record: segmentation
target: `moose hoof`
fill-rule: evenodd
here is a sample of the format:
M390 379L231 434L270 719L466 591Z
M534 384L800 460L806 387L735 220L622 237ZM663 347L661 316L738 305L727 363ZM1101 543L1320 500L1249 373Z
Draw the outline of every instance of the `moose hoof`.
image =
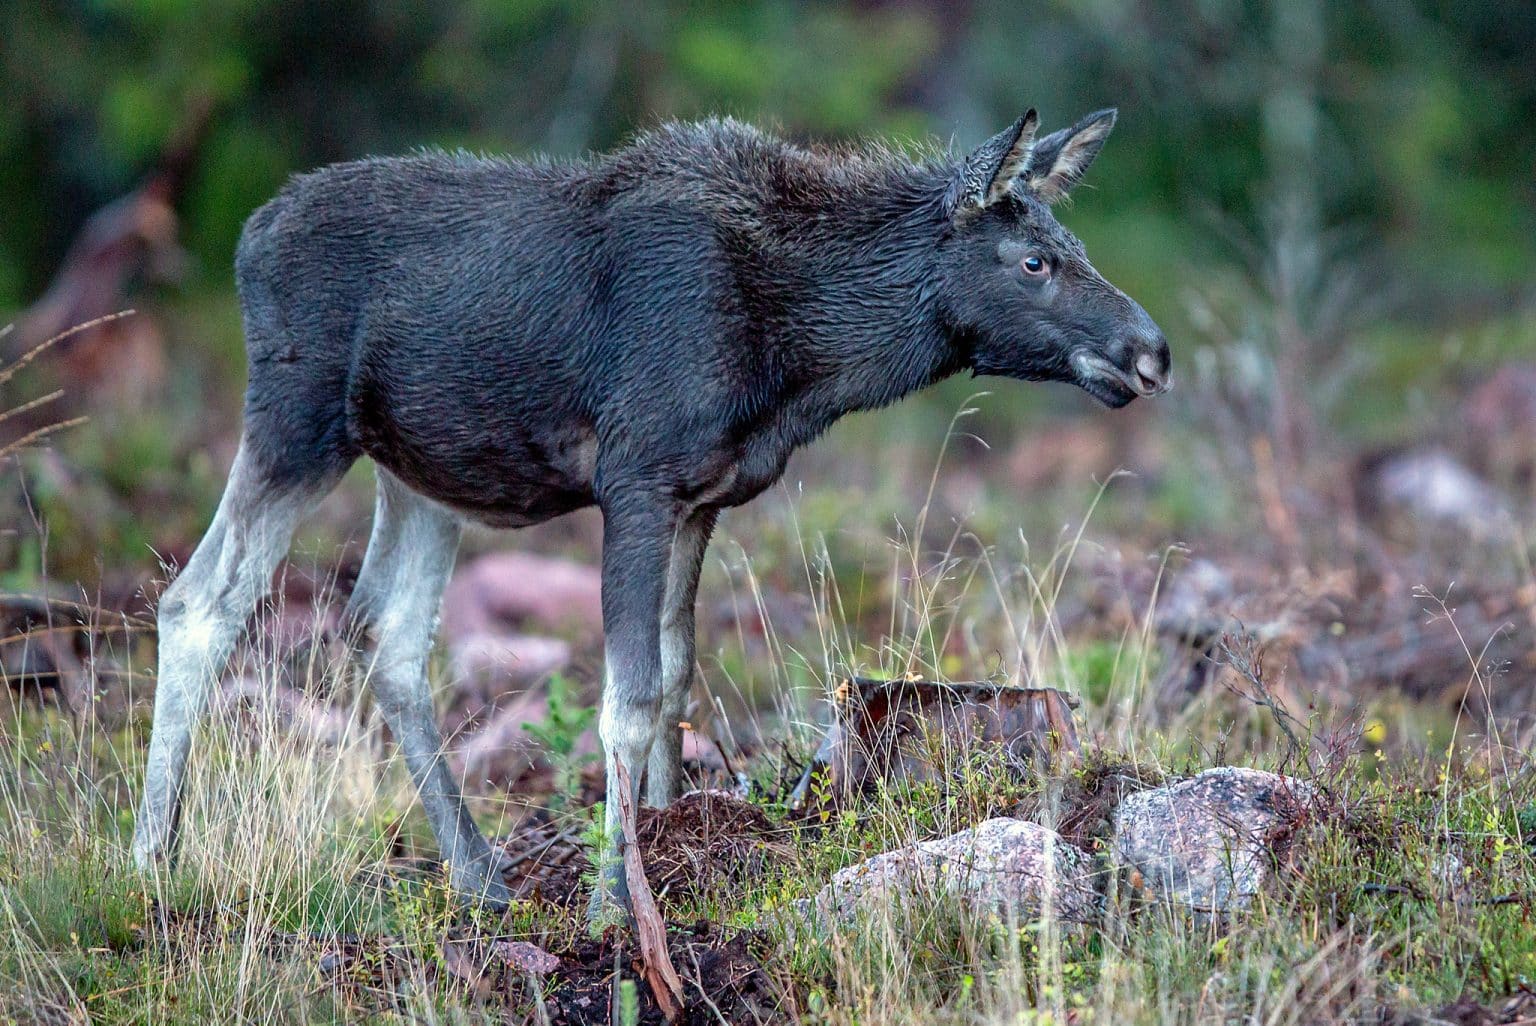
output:
M493 873L481 874L470 871L462 873L454 872L450 880L454 891L476 904L499 910L505 910L511 904L511 894L500 876L499 869Z
M492 849L482 841L479 847L483 850L478 855L464 860L449 860L450 883L454 890L474 903L500 910L509 907L511 900L511 895L503 879L505 854L496 849Z
M149 874L170 868L174 860L174 839L170 831L151 824L141 823L135 830L131 846L131 853L134 865L139 872Z

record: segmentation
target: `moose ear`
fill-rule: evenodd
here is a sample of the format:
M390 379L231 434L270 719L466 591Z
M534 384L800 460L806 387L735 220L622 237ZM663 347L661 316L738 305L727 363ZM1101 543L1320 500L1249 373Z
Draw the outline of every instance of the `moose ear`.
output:
M1014 181L1029 166L1038 120L1036 111L1031 108L1008 128L984 142L967 157L951 185L947 201L952 216L966 210L982 209L996 202L1007 194Z
M1112 108L1092 113L1068 128L1051 133L1036 144L1025 172L1026 185L1043 202L1051 204L1064 197L1081 178L1098 154L1116 121L1117 111Z

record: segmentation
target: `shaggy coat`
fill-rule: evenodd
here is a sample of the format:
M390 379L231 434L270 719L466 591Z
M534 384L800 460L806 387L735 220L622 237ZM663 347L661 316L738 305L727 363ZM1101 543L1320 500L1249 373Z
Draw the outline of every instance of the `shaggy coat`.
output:
M135 853L146 866L171 853L188 738L215 673L285 548L294 523L363 454L378 465L379 505L367 559L348 610L359 656L409 764L458 886L498 901L506 892L444 766L422 674L440 589L451 568L461 520L517 528L596 503L604 514L603 598L607 668L602 722L611 799L624 779L664 805L680 786L677 725L693 678L693 605L699 565L718 511L748 501L778 479L790 454L848 412L883 406L958 371L1074 382L1112 407L1168 387L1169 350L1150 317L1100 276L1048 207L1080 178L1114 123L1107 111L1037 141L1033 111L965 157L798 146L729 119L662 126L610 155L585 161L524 161L440 153L362 160L298 177L248 220L235 258L250 367L241 452L214 526L161 604L161 683ZM610 865L605 888L623 899L622 880Z

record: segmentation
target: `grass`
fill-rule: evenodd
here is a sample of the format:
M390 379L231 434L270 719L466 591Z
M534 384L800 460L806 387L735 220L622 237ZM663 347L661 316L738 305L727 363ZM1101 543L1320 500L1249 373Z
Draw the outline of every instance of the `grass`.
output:
M1001 779L994 768L921 785L883 788L786 835L787 854L750 885L711 892L669 909L674 924L699 919L761 934L762 956L804 1022L845 1023L1372 1021L1469 997L1492 1004L1536 981L1536 947L1528 920L1536 886L1536 773L1529 737L1500 736L1495 724L1458 722L1426 738L1414 709L1387 695L1375 707L1314 709L1295 748L1266 708L1216 687L1169 713L1147 697L1158 667L1149 609L1136 612L1118 637L1071 637L1057 615L1087 533L1074 525L1049 552L1005 558L996 545L965 556L962 530L940 552L919 556L914 541L893 542L880 569L835 559L826 536L802 525L782 529L799 554L813 615L793 633L762 623L762 641L713 635L705 676L768 736L806 739L820 681L850 672L941 674L994 661L1010 677L1071 683L1083 696L1088 762L1055 781ZM193 765L182 860L174 873L147 881L131 869L126 848L148 726L141 712L119 728L26 700L6 711L0 731L0 1020L23 1022L513 1022L537 1015L531 996L491 997L448 969L450 939L470 928L567 951L583 934L578 913L520 902L505 918L471 914L450 897L437 874L402 871L401 853L431 855L402 767L381 750L366 706L352 708L353 729L334 747L296 739L268 712L216 711ZM1093 930L1049 922L968 921L938 899L914 922L893 915L806 946L784 932L785 910L816 893L833 871L881 851L966 828L991 815L1022 811L1053 821L1112 766L1177 777L1223 761L1303 772L1323 788L1255 908L1221 928L1168 908L1114 901ZM706 587L745 593L746 620L761 617L769 584L728 555ZM778 820L779 749L765 743L748 768L768 788L767 811ZM326 951L350 937L363 947L340 976L321 973ZM493 831L509 796L485 793L474 804ZM277 672L256 647L236 670L265 680ZM1337 727L1370 720L1369 740L1339 745ZM729 666L756 668L753 687L733 696ZM934 537L920 517L904 538Z
M749 887L672 910L675 922L704 918L731 927L765 929L782 979L796 988L808 1022L1084 1022L1369 1021L1383 1006L1410 1010L1446 1004L1465 994L1493 1003L1536 979L1528 910L1536 875L1528 828L1536 794L1529 754L1474 749L1439 763L1376 764L1372 753L1353 754L1337 768L1272 887L1249 913L1220 930L1164 907L1114 907L1099 930L1074 932L1034 923L964 922L950 910L907 929L900 920L834 933L822 946L795 945L776 933L776 913L818 890L830 873L878 851L950 832L1039 797L986 776L881 792L832 816L822 829L792 832L788 858ZM224 739L200 759L184 861L172 878L146 883L127 865L124 805L105 796L131 793L133 772L76 725L30 710L15 718L1 793L5 810L0 1013L21 1022L45 1021L49 1006L95 1022L394 1020L317 980L317 948L285 946L292 937L357 934L391 938L421 967L440 961L444 940L467 916L433 879L376 886L394 872L377 816L403 810L406 796L351 760ZM495 1020L499 1003L480 1009L457 981L423 976L415 988L401 984L388 1003L433 1021ZM529 906L481 927L558 947L579 935L580 923L552 908ZM1165 739L1137 747L1138 758L1184 772L1200 764ZM1123 756L1100 748L1097 764Z

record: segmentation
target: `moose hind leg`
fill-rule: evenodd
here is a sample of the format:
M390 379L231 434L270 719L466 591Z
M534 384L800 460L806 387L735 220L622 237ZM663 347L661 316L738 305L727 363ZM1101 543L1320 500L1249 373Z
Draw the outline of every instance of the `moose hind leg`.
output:
M452 569L460 535L460 524L448 511L413 493L380 467L375 520L365 559L345 616L356 640L359 669L374 688L380 709L405 759L456 890L494 905L504 905L511 899L499 872L499 861L472 820L448 768L426 678L426 665L434 636L440 598Z
M649 757L646 776L646 803L662 809L678 798L683 780L681 724L695 677L695 604L700 571L717 514L713 510L697 511L679 530L672 548L660 625L660 652L662 688L659 730Z
M158 669L152 730L141 803L135 824L131 853L142 871L173 860L177 843L181 792L193 732L206 705L207 699L252 610L269 588L274 568L285 554L297 523L335 482L335 475L281 488L274 486L242 444L213 522L181 574L165 590L158 607Z

